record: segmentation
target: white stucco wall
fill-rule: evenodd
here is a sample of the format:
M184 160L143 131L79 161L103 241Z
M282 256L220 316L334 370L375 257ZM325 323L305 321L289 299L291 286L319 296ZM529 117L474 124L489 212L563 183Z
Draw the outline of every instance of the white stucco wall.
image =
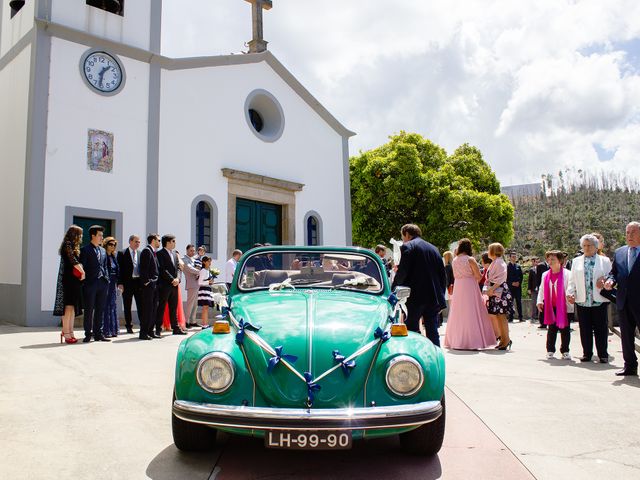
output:
M52 309L58 264L57 249L68 225L65 225L65 207L69 206L119 212L123 212L123 239L119 238L119 247L127 244L126 238L135 231L144 237L146 225L146 179L149 65L119 56L126 71L127 79L124 89L115 96L102 96L91 91L82 80L78 64L87 47L52 37L49 107L44 198L42 308L48 310ZM112 132L114 136L114 163L112 173L90 171L87 166L87 132L90 128Z
M175 232L181 251L191 239L191 202L196 196L204 194L213 198L217 204L219 214L217 267L223 268L227 249L227 180L222 176L221 168L229 168L305 184L304 189L296 194L296 244L304 243L304 214L311 209L316 211L322 216L324 244L345 244L345 210L342 174L343 170L342 138L265 63L203 68L175 71L162 71L159 226L160 232ZM284 110L285 126L281 138L273 143L266 143L255 136L245 120L244 107L247 96L255 89L264 89L276 97Z
M27 130L31 47L28 46L0 71L0 162L2 174L0 176L0 223L5 251L13 253L0 256L0 283L20 285L22 283L21 268L23 237L24 192Z
M21 10L11 19L11 9L9 5L9 1L0 1L2 23L0 26L0 58L8 51L26 34L31 30L34 25L34 1L27 1Z
M150 0L125 0L124 16L114 14L86 5L86 0L52 0L52 22L60 24L101 37L128 45L149 50L150 26Z

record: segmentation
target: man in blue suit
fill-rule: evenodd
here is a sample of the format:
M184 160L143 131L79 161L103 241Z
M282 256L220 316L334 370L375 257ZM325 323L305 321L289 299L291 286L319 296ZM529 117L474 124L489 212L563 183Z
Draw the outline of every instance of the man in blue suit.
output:
M83 285L84 328L85 332L84 343L88 343L93 335L95 341L111 342L102 335L103 313L107 298L109 282L109 275L107 269L107 258L105 249L101 246L105 229L97 224L89 227L90 243L81 248L79 260L83 267L86 275Z
M440 346L438 328L438 316L440 311L447 307L444 294L447 283L444 263L441 256L436 247L421 238L421 229L415 224L406 224L401 228L401 233L404 244L400 247L401 257L392 287L401 286L407 286L411 288L411 293L407 303L407 316L406 323L409 330L419 333L419 319L423 318L427 337L437 346Z
M625 364L623 369L615 373L619 376L638 375L638 363L636 354L634 337L636 328L640 327L640 262L638 258L640 251L640 222L630 222L626 227L626 239L627 245L616 249L612 269L605 284L605 289L610 290L617 284L616 305L619 315L623 356Z

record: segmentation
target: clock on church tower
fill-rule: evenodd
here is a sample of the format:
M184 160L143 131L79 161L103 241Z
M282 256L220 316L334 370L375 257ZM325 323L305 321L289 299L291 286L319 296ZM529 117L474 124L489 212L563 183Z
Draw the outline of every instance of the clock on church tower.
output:
M91 89L98 93L106 95L112 95L116 94L124 87L125 73L122 64L116 56L103 51L90 50L83 55L80 64L82 78Z

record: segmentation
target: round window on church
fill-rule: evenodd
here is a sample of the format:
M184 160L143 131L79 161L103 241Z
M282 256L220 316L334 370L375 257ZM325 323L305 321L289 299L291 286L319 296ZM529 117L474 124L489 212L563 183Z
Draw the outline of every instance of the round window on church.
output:
M249 109L249 115L251 124L253 127L257 132L261 132L263 130L264 124L264 123L261 116L260 115L257 111L253 109Z
M245 103L245 118L250 129L257 137L266 142L274 142L280 138L284 129L284 116L282 108L279 103L273 95L265 90L258 89L251 92L248 96Z

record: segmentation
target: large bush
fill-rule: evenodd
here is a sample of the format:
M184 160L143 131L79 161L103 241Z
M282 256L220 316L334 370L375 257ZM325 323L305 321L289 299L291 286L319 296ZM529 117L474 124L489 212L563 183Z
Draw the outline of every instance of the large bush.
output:
M369 247L381 242L386 242L392 237L399 238L399 228L406 223L417 223L423 231L423 237L441 249L446 249L450 243L466 236L477 245L484 245L495 240L507 245L513 237L513 208L507 197L500 193L500 186L493 171L483 159L480 149L464 144L448 157L443 148L418 134L402 132L391 137L389 143L350 158L351 190L353 225L353 240L355 244Z

